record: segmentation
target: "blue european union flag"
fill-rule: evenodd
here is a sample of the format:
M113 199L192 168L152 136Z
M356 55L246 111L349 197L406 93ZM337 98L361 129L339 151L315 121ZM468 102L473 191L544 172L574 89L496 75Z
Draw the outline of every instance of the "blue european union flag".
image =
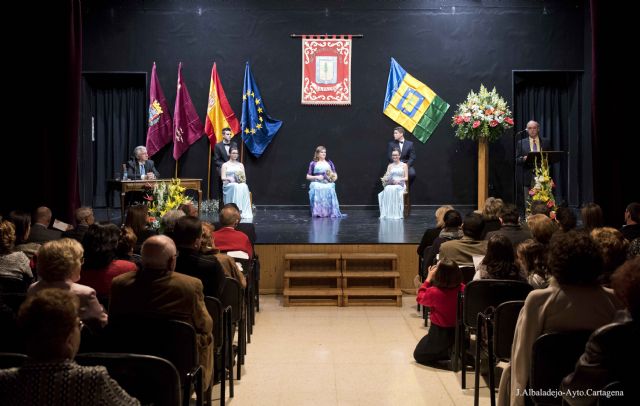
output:
M241 130L242 138L251 153L256 157L260 157L266 148L272 140L282 125L282 121L271 118L266 112L263 100L257 85L254 79L248 61L246 64L244 80L241 125Z

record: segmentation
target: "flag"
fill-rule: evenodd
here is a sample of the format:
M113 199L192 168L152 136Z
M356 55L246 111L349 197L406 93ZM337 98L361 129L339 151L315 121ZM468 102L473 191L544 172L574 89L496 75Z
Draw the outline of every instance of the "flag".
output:
M211 145L222 141L222 128L229 127L234 135L240 131L240 125L227 99L217 72L216 64L214 63L212 70L207 111L207 115L205 119L205 131L210 141Z
M148 127L146 145L148 155L152 156L172 140L172 122L165 97L159 82L156 71L156 65L154 61L151 76L148 121Z
M260 92L254 79L248 61L246 64L243 91L242 115L241 122L242 138L251 153L259 158L272 140L282 125L282 121L271 118L266 112Z
M174 147L173 156L176 161L188 148L191 145L201 137L204 131L203 126L199 118L189 95L188 90L183 81L182 74L182 64L180 62L178 72L177 91L174 112Z
M421 142L425 143L431 135L449 108L449 104L434 93L430 88L407 73L392 57L383 110L384 114L413 134Z

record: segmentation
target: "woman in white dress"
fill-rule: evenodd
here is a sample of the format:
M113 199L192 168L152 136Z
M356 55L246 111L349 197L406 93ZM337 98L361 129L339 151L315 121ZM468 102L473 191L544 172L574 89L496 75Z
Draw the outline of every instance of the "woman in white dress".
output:
M400 161L400 150L394 149L391 156L393 161L388 167L384 177L386 184L383 191L378 194L380 213L380 218L393 219L403 219L403 197L408 179L408 165Z
M229 160L221 166L221 178L223 182L223 198L224 204L231 203L235 203L241 211L241 219L253 219L250 194L246 181L246 173L243 164L238 161L238 149L233 145L229 151Z

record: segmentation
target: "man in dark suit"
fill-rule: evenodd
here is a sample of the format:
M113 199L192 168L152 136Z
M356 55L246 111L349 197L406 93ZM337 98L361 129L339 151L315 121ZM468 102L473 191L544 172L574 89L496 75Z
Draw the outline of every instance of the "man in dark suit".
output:
M531 232L527 229L523 228L519 223L519 213L517 208L514 204L506 203L499 212L499 218L501 222L501 228L496 231L491 231L486 234L485 239L488 241L492 235L499 234L506 236L511 242L515 251L520 243L525 240L533 238Z
M532 120L527 123L527 129L528 137L518 141L516 148L516 164L521 167L519 178L519 183L522 187L524 197L523 208L528 198L529 189L534 185L534 169L528 165L534 165L527 161L527 155L531 152L537 152L548 151L550 148L549 140L545 140L540 137L539 132L540 127L538 122Z
M223 141L215 144L214 149L214 161L216 168L216 180L217 188L220 201L222 198L222 182L220 178L221 173L220 173L222 165L229 160L229 152L231 147L237 147L236 143L231 141L233 134L230 128L227 127L222 130Z
M63 238L72 238L80 242L82 242L84 235L87 231L90 225L95 223L94 214L91 207L81 207L75 210L75 214L77 223L77 227L74 229L65 231L61 234Z
M416 157L415 151L413 147L413 142L404 139L404 128L400 127L396 127L393 132L394 140L388 143L388 159L389 163L392 163L392 153L394 149L400 150L400 160L408 165L409 186L411 186L416 176L415 169L412 167Z
M157 179L160 175L155 166L154 161L148 159L148 155L146 147L142 146L139 146L134 149L134 157L127 162L127 172L129 179Z
M51 222L52 216L51 210L47 207L42 206L37 209L34 216L35 221L31 228L27 242L43 244L48 241L56 240L61 238L62 231L48 228Z

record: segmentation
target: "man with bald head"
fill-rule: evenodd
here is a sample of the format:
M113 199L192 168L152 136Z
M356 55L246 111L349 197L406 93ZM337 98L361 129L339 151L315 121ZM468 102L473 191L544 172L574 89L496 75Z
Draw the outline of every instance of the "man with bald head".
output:
M518 141L516 148L516 164L521 167L518 181L522 188L524 196L523 208L528 198L529 189L534 185L534 174L533 163L527 161L527 155L531 152L539 152L548 151L550 148L549 140L542 139L540 136L540 124L537 122L532 120L527 123L526 129L528 134L527 138Z
M109 313L111 320L116 320L120 316L160 317L187 322L196 329L199 359L204 371L203 381L205 387L210 384L213 365L213 338L212 333L213 323L204 303L203 286L200 280L183 274L174 272L177 260L177 250L173 241L168 236L158 235L147 239L142 246L141 252L142 260L142 269L136 272L125 273L113 279L111 287Z
M61 231L49 228L52 218L52 212L48 207L42 206L34 212L34 223L31 228L28 240L27 242L37 243L42 244L49 241L60 239L62 235Z

